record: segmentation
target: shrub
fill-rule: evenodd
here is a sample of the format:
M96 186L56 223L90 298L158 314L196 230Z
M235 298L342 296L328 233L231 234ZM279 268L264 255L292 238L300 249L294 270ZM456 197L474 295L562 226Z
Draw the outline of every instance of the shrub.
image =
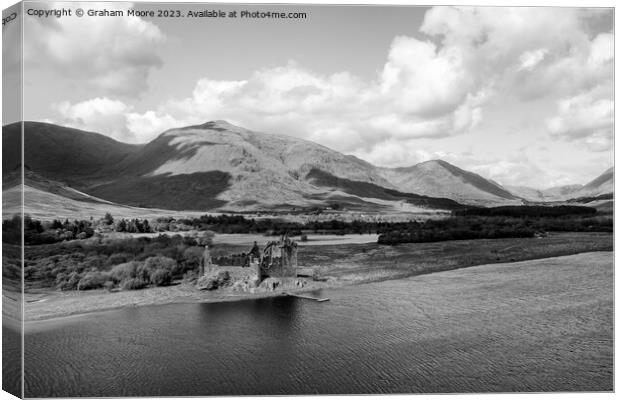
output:
M144 288L148 285L148 281L146 281L140 278L128 278L124 280L123 280L120 285L123 290L136 290Z
M145 266L148 270L163 269L172 271L176 266L176 261L170 258L161 256L156 256L154 257L150 257L145 260Z
M65 276L59 276L60 279L57 279L57 288L63 291L70 290L77 290L78 284L82 277L78 272L72 272L69 274L62 274Z
M136 273L138 268L142 263L134 261L130 262L121 264L114 266L110 272L110 276L114 282L118 283L136 277Z
M108 280L103 284L104 288L110 292L112 291L115 286L114 282L110 280Z
M231 279L230 275L228 271L219 271L216 275L206 276L201 276L197 281L197 287L201 290L214 290L228 285L231 283Z
M173 259L168 257L160 256L153 256L155 257L150 257L145 260L144 265L145 270L144 272L144 276L148 275L150 280L152 281L151 277L154 271L161 270L166 271L169 276L171 281L172 276L183 272L179 270L177 262ZM158 275L163 276L161 272Z
M150 281L151 269L147 268L147 267L145 263L139 263L137 266L135 273L135 278L145 281L148 283Z
M194 269L199 266L202 259L202 255L204 251L204 249L200 247L194 246L186 249L183 253L183 258L186 270Z
M108 279L108 275L98 271L92 271L86 273L79 281L77 285L77 290L89 290L103 288L105 283Z
M198 275L196 271L194 270L190 270L186 272L185 272L183 276L183 282L189 283L194 282L198 279Z
M108 265L116 265L130 261L134 258L133 257L132 255L128 253L114 253L109 256L108 261L107 260Z
M156 286L166 286L170 284L172 277L171 271L159 268L151 272L150 278L150 282Z
M108 212L107 212L104 217L103 220L106 225L111 225L114 223L114 219L112 215Z
M210 276L203 276L199 278L198 279L196 284L199 290L214 290L218 288L218 282L216 277Z
M89 269L94 268L100 271L108 262L108 257L104 255L90 255L82 260L80 263L80 267L84 269Z
M217 274L217 279L221 287L222 286L227 285L229 282L230 284L230 273L227 271L219 271Z

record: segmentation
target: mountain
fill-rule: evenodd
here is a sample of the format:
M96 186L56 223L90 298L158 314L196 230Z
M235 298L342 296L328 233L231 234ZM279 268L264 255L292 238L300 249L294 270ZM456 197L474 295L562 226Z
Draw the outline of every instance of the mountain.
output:
M291 137L260 133L234 126L224 121L215 121L200 125L168 130L119 165L119 173L131 181L125 187L147 181L146 186L153 182L169 185L174 181L186 185L198 182L205 183L199 192L217 191L219 199L232 206L247 207L257 204L270 205L292 205L303 206L309 204L309 198L326 194L326 190L318 188L305 179L310 170L318 167L327 172L344 178L376 183L383 186L392 187L376 171L372 165L356 158L347 156L314 143ZM88 191L109 199L118 184L93 187ZM215 182L214 187L209 187L208 182ZM187 183L183 177L192 177Z
M447 197L463 204L480 205L496 205L521 204L521 200L500 185L477 174L459 168L443 160L431 160L407 168L382 169L383 176L402 191L420 194L435 197Z
M516 196L526 200L539 202L558 201L565 199L575 192L582 188L582 185L566 185L564 186L559 186L546 189L536 189L525 186L505 186L506 189Z
M488 206L521 204L525 201L543 202L593 198L608 201L613 191L613 169L608 170L585 186L573 185L540 190L514 186L507 187L441 160L433 160L402 168L380 168L353 156L346 155L312 142L288 136L256 132L232 125L224 121L212 121L203 124L168 130L149 143L136 145L119 142L101 134L39 122L24 122L25 173L26 185L33 189L82 203L91 203L174 210L225 210L234 211L303 208L337 204L350 209L369 211L418 211L428 209L452 210L468 205ZM20 163L22 122L3 126L3 191L19 185L21 176Z
M407 192L386 179L381 169L355 157L342 154L320 145L297 138L254 132L219 120L200 125L168 130L149 143L141 145L125 144L96 133L37 122L24 122L26 185L33 189L82 202L112 202L117 205L179 210L251 210L304 208L336 203L349 209L383 211L388 210L415 211L427 209L453 209L463 207L453 200ZM19 183L19 164L21 123L3 126L3 147L4 189Z
M140 150L142 146L122 143L100 134L45 123L33 122L24 122L24 159L25 167L32 171L37 172L49 178L62 181L73 185L92 180L94 176L105 178L111 166L119 164L128 156ZM3 173L9 173L20 167L22 123L14 123L3 127L2 131L3 149Z
M524 186L505 186L509 191L516 196L529 201L544 202L553 202L587 198L603 197L607 200L614 191L613 178L614 180L613 166L590 182L584 185L568 185L549 188L540 190Z
M593 180L584 185L581 189L571 194L571 198L588 197L595 197L615 192L614 191L614 172L612 167L604 172L599 176Z

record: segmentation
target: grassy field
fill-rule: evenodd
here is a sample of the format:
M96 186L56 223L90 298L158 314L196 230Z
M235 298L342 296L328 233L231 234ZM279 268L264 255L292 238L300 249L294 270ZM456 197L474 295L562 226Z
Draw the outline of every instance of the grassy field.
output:
M141 208L103 202L88 202L75 200L27 186L24 190L25 201L24 212L33 218L48 221L55 219L88 219L92 217L96 219L102 218L108 211L115 216L121 216L127 218L153 219L164 216L171 216L177 218L197 217L205 213L200 211L178 211L162 210L151 208ZM3 218L9 218L14 215L21 213L21 201L22 191L18 186L3 191Z
M356 243L321 245L300 248L298 255L299 266L314 267L319 271L321 276L335 280L352 283L373 281L385 279L395 279L419 274L449 270L485 264L518 261L551 257L594 251L613 251L613 235L608 233L563 233L552 233L545 238L519 238L466 240L426 243L412 243L389 246L372 243ZM213 254L246 251L246 247L224 244L214 247Z
M313 267L324 280L312 283L301 290L335 287L392 279L493 263L502 263L560 256L588 252L613 250L613 235L601 233L556 233L544 238L470 240L388 246L371 243L357 244L353 243L309 246L300 247L298 257L300 267ZM26 320L43 319L121 307L178 302L193 302L226 301L246 298L279 295L281 291L254 294L223 289L213 292L201 292L191 285L180 284L172 287L151 288L135 291L108 292L104 290L58 292L53 289L40 289L26 294ZM212 247L212 256L234 252L247 251L247 244L217 244Z

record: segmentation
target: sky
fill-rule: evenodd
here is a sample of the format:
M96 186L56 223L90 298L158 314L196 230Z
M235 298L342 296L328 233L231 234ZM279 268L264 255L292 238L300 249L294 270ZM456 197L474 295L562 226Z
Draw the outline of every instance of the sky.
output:
M409 166L432 159L442 159L505 185L523 185L538 188L588 182L613 165L614 81L613 10L557 7L460 7L278 5L274 6L174 4L183 13L206 10L306 12L306 19L85 17L41 18L27 15L24 20L24 120L46 121L101 133L123 142L146 143L167 129L223 119L252 130L304 138L384 167ZM161 5L140 3L28 3L25 9L77 8L103 10L157 10ZM3 48L3 60L12 58Z

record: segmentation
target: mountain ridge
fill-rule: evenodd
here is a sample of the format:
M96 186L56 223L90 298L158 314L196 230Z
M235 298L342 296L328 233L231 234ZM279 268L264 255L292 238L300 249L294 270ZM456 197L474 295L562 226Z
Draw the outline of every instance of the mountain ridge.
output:
M596 197L609 194L614 192L614 168L611 167L584 185L579 184L558 186L544 189L537 189L525 186L506 186L512 193L528 201L545 201L549 202L560 201L565 201L573 199L588 197Z
M463 204L476 205L497 205L520 204L523 200L495 182L441 160L433 160L411 166L391 169L378 167L354 156L344 154L307 140L278 134L257 132L221 120L166 130L148 143L137 145L123 143L97 133L32 121L24 121L24 134L26 167L36 175L59 184L37 186L57 188L63 185L103 200L131 206L182 209L188 207L206 211L218 209L237 210L266 209L287 205L291 207L310 207L338 202L366 209L414 209L418 208L453 209ZM16 150L20 144L21 122L3 126L3 145L7 153L19 154ZM20 166L15 156L2 158L5 174Z
M383 174L403 191L439 197L447 197L466 204L479 205L506 204L520 204L520 200L500 185L472 172L464 170L443 160L430 160L408 167L402 167L390 169L384 168Z

